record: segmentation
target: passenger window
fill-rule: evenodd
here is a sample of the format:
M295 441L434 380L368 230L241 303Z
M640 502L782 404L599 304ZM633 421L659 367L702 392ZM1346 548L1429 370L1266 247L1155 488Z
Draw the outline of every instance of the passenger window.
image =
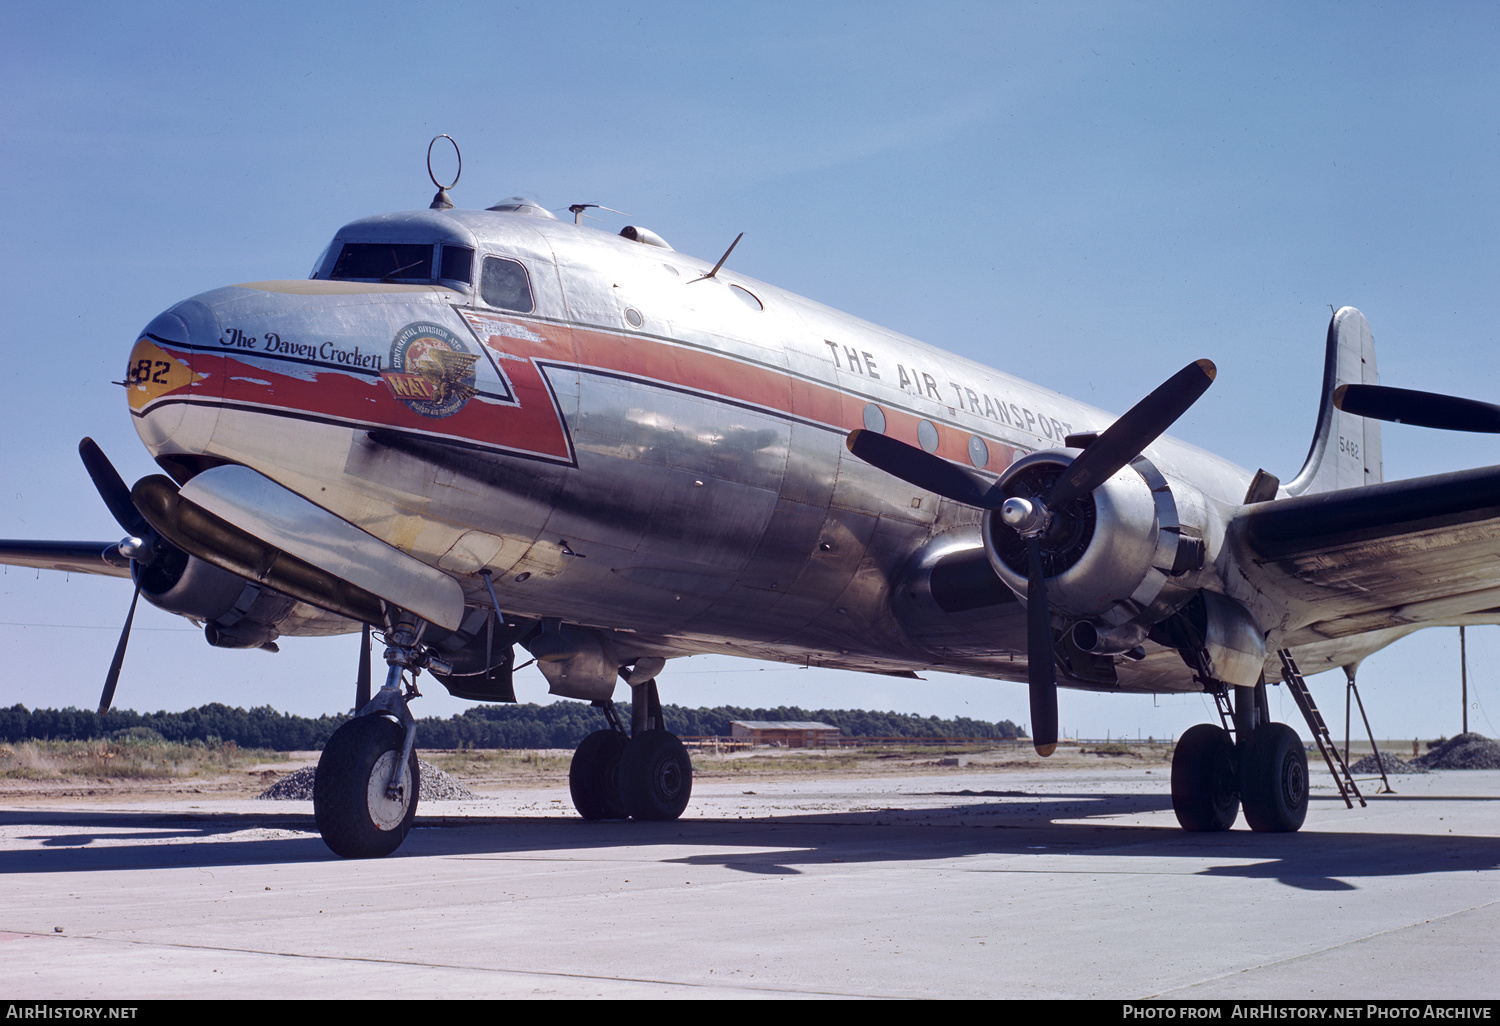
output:
M331 275L333 279L413 280L428 281L432 280L433 246L426 244L391 244L345 243Z
M474 251L466 247L443 245L441 253L441 269L440 278L472 283L472 264Z
M489 305L521 312L531 312L535 306L526 270L519 262L503 258L487 257L483 260L480 289L482 300Z

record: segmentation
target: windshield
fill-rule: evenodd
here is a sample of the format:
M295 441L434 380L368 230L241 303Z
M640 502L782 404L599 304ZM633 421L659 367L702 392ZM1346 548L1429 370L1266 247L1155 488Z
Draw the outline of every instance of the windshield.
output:
M433 276L433 246L425 244L345 243L330 276L334 279L371 279L379 281L400 280L431 281Z

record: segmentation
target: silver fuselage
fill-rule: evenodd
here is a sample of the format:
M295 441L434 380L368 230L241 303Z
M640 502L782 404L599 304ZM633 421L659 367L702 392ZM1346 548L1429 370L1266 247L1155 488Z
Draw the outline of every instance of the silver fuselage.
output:
M851 429L871 426L993 476L1027 453L1063 447L1065 435L1102 431L1112 415L755 280L680 253L571 224L499 212L452 210L408 212L353 223L335 239L471 247L474 278L489 255L521 264L529 281L531 310L487 304L478 285L437 276L428 285L330 280L337 243L310 280L259 282L216 289L177 305L147 326L132 355L131 406L140 436L158 459L243 464L458 582L473 607L490 604L480 571L488 568L507 614L560 619L609 631L622 659L707 652L885 672L931 669L1025 680L1025 607L1012 595L982 592L965 601L934 602L924 568L951 554L982 553L980 513L904 484L850 455L844 442ZM1219 526L1244 497L1251 473L1189 445L1162 437L1145 454L1166 477L1192 483L1206 523ZM1118 660L1118 688L1130 690L1197 690L1176 652L1149 645L1145 660ZM1222 530L1208 529L1201 586L1220 591Z

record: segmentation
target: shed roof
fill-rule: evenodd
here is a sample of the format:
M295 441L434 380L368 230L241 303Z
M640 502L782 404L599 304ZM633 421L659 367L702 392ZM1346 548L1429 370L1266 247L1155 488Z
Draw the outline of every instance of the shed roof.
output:
M739 720L733 721L733 725L745 727L749 729L766 730L782 729L787 730L810 730L833 731L838 732L840 728L824 723L813 721L758 721Z

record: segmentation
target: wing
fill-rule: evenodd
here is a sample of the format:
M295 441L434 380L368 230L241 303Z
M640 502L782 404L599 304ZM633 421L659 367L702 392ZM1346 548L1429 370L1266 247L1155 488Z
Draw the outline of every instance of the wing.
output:
M0 564L126 578L131 576L129 560L118 552L118 542L90 541L56 541L0 540Z
M1232 521L1228 532L1238 560L1251 584L1282 599L1289 614L1281 646L1292 646L1407 625L1419 625L1486 612L1500 620L1500 466L1467 471L1320 493L1248 506Z

